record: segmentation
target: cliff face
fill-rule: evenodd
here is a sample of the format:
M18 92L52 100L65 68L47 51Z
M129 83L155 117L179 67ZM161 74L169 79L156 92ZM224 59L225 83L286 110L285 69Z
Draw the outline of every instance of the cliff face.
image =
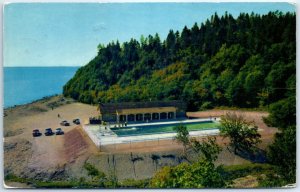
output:
M215 14L206 23L202 23L200 27L196 24L190 29L186 27L180 32L171 30L165 40L161 41L158 34L142 38L140 42L133 39L122 44L115 42L110 43L106 46L98 45L98 55L86 65L80 68L75 75L64 87L64 95L86 103L98 103L159 100L183 100L187 102L189 110L207 109L218 106L257 107L264 106L295 94L296 74L296 38L295 31L296 21L295 14L271 12L267 15L241 14L236 19L227 14L220 17Z

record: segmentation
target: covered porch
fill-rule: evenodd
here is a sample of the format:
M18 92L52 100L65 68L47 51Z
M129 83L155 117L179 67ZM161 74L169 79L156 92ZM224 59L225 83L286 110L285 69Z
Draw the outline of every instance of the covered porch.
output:
M117 110L116 113L117 119L117 123L123 122L127 122L146 121L160 120L171 119L176 119L176 108L174 107L160 107L156 108L141 108L129 109L125 109Z

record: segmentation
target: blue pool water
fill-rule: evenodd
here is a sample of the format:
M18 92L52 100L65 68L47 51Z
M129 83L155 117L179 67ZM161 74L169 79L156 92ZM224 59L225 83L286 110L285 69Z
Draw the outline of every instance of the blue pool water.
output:
M49 96L62 93L63 86L68 80L72 78L76 71L80 67L4 67L4 107L6 108L11 106L23 104L28 103L46 96Z
M149 125L139 126L131 126L119 128L111 128L112 131L118 135L116 136L125 136L142 135L153 134L166 133L175 132L173 129L174 127L182 124L182 125L186 126L188 131L192 131L210 129L215 129L219 127L219 123L212 121L206 121L202 122L195 122L168 124Z

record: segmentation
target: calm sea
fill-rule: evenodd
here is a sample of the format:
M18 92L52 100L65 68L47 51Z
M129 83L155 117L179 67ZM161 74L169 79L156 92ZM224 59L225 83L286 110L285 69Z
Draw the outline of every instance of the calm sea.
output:
M76 71L80 67L4 67L4 106L5 108L16 105L25 104L44 97L49 96L56 94L61 94L63 86L68 80L72 78Z

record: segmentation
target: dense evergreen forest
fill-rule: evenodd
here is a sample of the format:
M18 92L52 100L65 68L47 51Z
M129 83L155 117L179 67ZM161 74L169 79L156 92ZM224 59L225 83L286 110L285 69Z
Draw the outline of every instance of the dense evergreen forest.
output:
M97 56L86 65L80 68L75 75L63 88L64 95L86 103L161 100L183 100L187 102L189 111L206 109L219 106L242 107L250 108L257 107L264 107L289 97L295 97L296 81L296 13L271 12L266 15L248 14L242 13L236 18L227 13L220 17L216 14L199 26L196 22L192 28L184 27L181 32L170 30L165 40L161 40L158 34L141 37L139 41L135 39L120 44L118 41L112 42L105 46L100 43Z

